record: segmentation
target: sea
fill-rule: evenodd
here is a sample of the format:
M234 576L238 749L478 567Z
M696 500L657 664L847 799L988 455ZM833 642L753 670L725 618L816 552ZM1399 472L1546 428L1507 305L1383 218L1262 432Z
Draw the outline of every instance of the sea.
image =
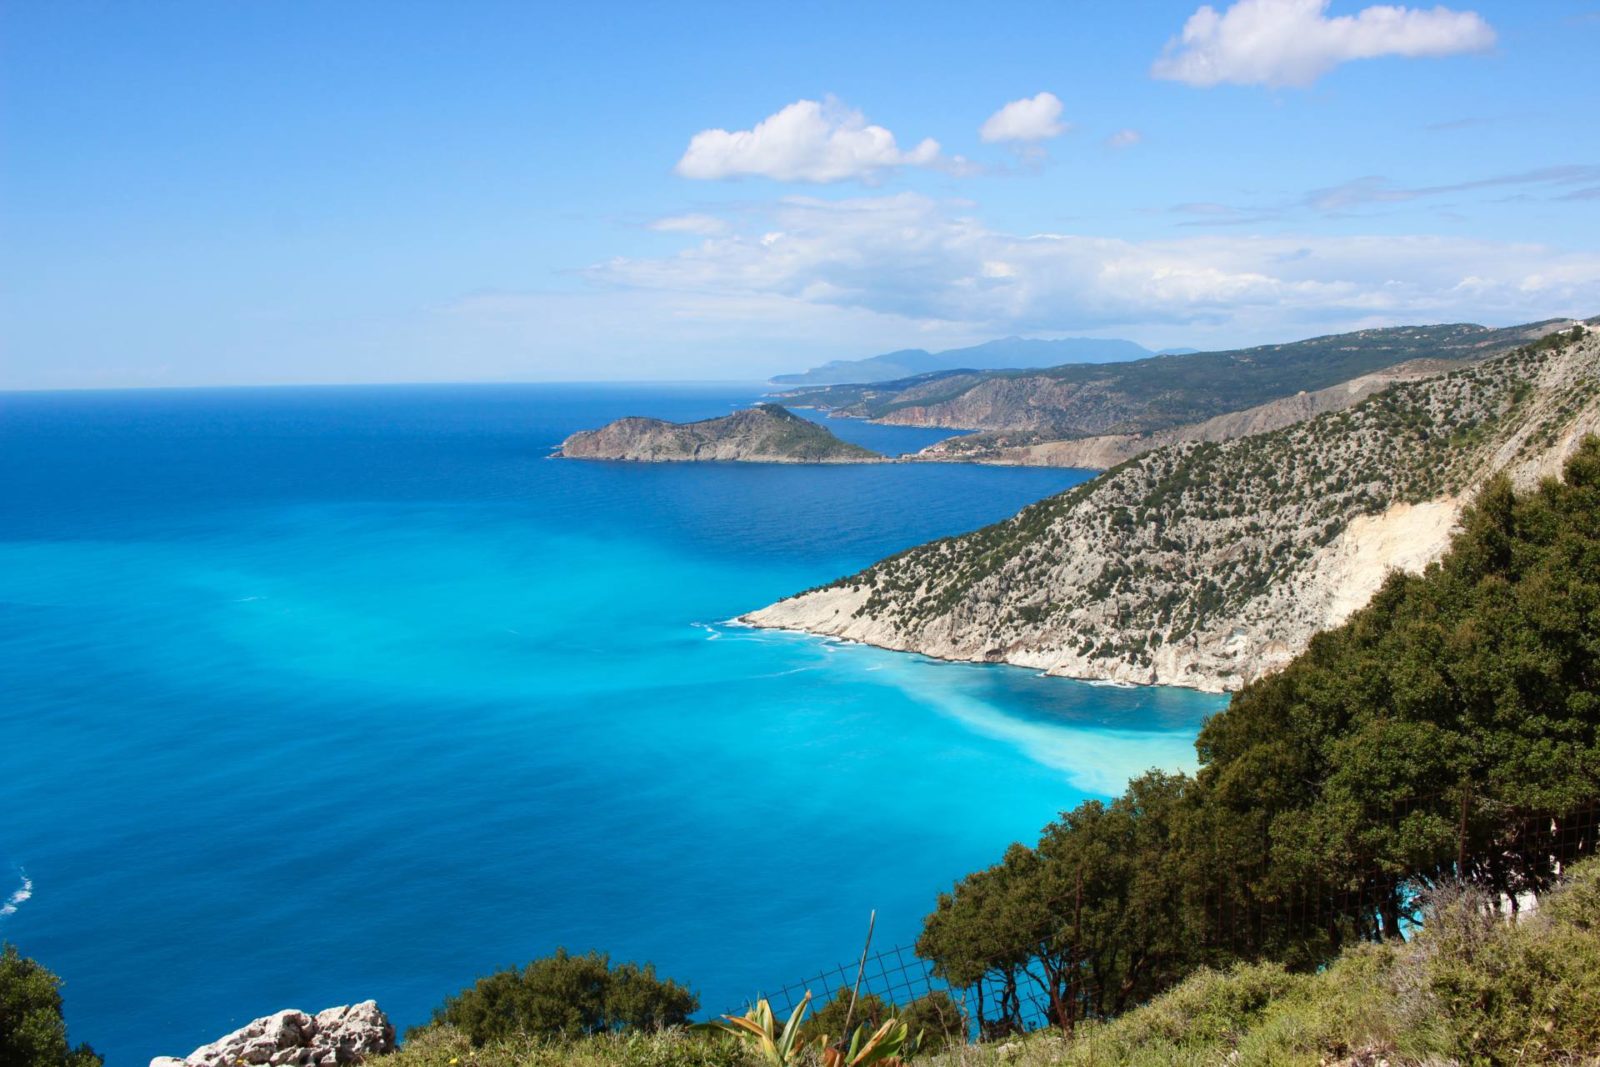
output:
M854 959L875 911L874 950L911 945L939 893L1086 798L1111 795L1143 769L1192 767L1194 734L1221 698L1184 690L1090 685L1005 666L953 664L798 634L749 630L730 619L914 544L988 524L1090 477L1085 471L920 464L829 466L604 463L548 459L564 435L630 413L682 420L721 415L760 398L759 384L475 385L0 393L0 936L59 974L71 1040L90 1042L114 1067L187 1052L263 1014L376 999L403 1031L478 976L563 948L643 961L691 985L711 1016ZM899 454L946 433L829 419L841 437Z

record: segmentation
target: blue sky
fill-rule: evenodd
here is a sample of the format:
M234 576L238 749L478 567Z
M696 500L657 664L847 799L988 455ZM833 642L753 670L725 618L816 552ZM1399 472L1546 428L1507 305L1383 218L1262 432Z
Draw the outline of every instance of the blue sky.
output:
M1106 3L644 4L92 3L7 3L0 21L0 240L4 241L0 388L426 380L740 379L907 346L946 347L1009 334L1119 336L1156 346L1228 347L1390 323L1469 320L1494 324L1600 312L1600 7L1590 2L1481 3L1398 10L1334 0Z

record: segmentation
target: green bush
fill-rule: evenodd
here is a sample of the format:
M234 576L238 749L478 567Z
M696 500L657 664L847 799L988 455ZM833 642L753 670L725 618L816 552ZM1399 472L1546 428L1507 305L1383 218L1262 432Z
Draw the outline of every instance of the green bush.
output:
M595 952L575 956L560 948L554 955L531 961L523 970L509 969L479 979L475 985L451 997L436 1010L429 1027L448 1026L462 1034L476 1047L497 1040L525 1037L570 1038L607 1032L656 1031L685 1024L699 1006L698 997L674 980L657 978L652 964L625 963L612 967L608 956Z
M7 943L0 950L0 1063L7 1067L99 1067L103 1060L87 1045L69 1047L59 991L60 979L35 961L21 956L16 947Z

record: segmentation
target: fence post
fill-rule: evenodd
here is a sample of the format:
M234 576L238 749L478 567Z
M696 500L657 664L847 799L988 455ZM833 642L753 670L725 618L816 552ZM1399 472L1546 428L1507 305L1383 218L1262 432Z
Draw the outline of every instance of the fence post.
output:
M858 967L858 971L852 991L851 998L845 1021L843 1038L848 1043L850 1035L850 1027L859 989L868 955L875 926L875 908L869 916L869 926L865 943Z

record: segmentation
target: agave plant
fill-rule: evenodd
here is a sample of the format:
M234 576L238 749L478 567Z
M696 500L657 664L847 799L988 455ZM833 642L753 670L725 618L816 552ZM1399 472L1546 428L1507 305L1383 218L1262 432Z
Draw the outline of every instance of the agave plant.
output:
M800 1036L801 1023L810 1006L811 994L808 990L780 1031L770 1005L765 998L760 999L744 1016L723 1016L723 1022L708 1024L709 1028L731 1033L740 1038L769 1067L795 1067L802 1062L810 1043Z
M823 1067L867 1067L876 1063L884 1067L900 1067L904 1063L897 1056L908 1044L909 1029L907 1024L892 1018L884 1022L863 1044L862 1040L866 1025L857 1028L846 1051L830 1047L826 1037L820 1038L818 1044L823 1047L822 1058Z

